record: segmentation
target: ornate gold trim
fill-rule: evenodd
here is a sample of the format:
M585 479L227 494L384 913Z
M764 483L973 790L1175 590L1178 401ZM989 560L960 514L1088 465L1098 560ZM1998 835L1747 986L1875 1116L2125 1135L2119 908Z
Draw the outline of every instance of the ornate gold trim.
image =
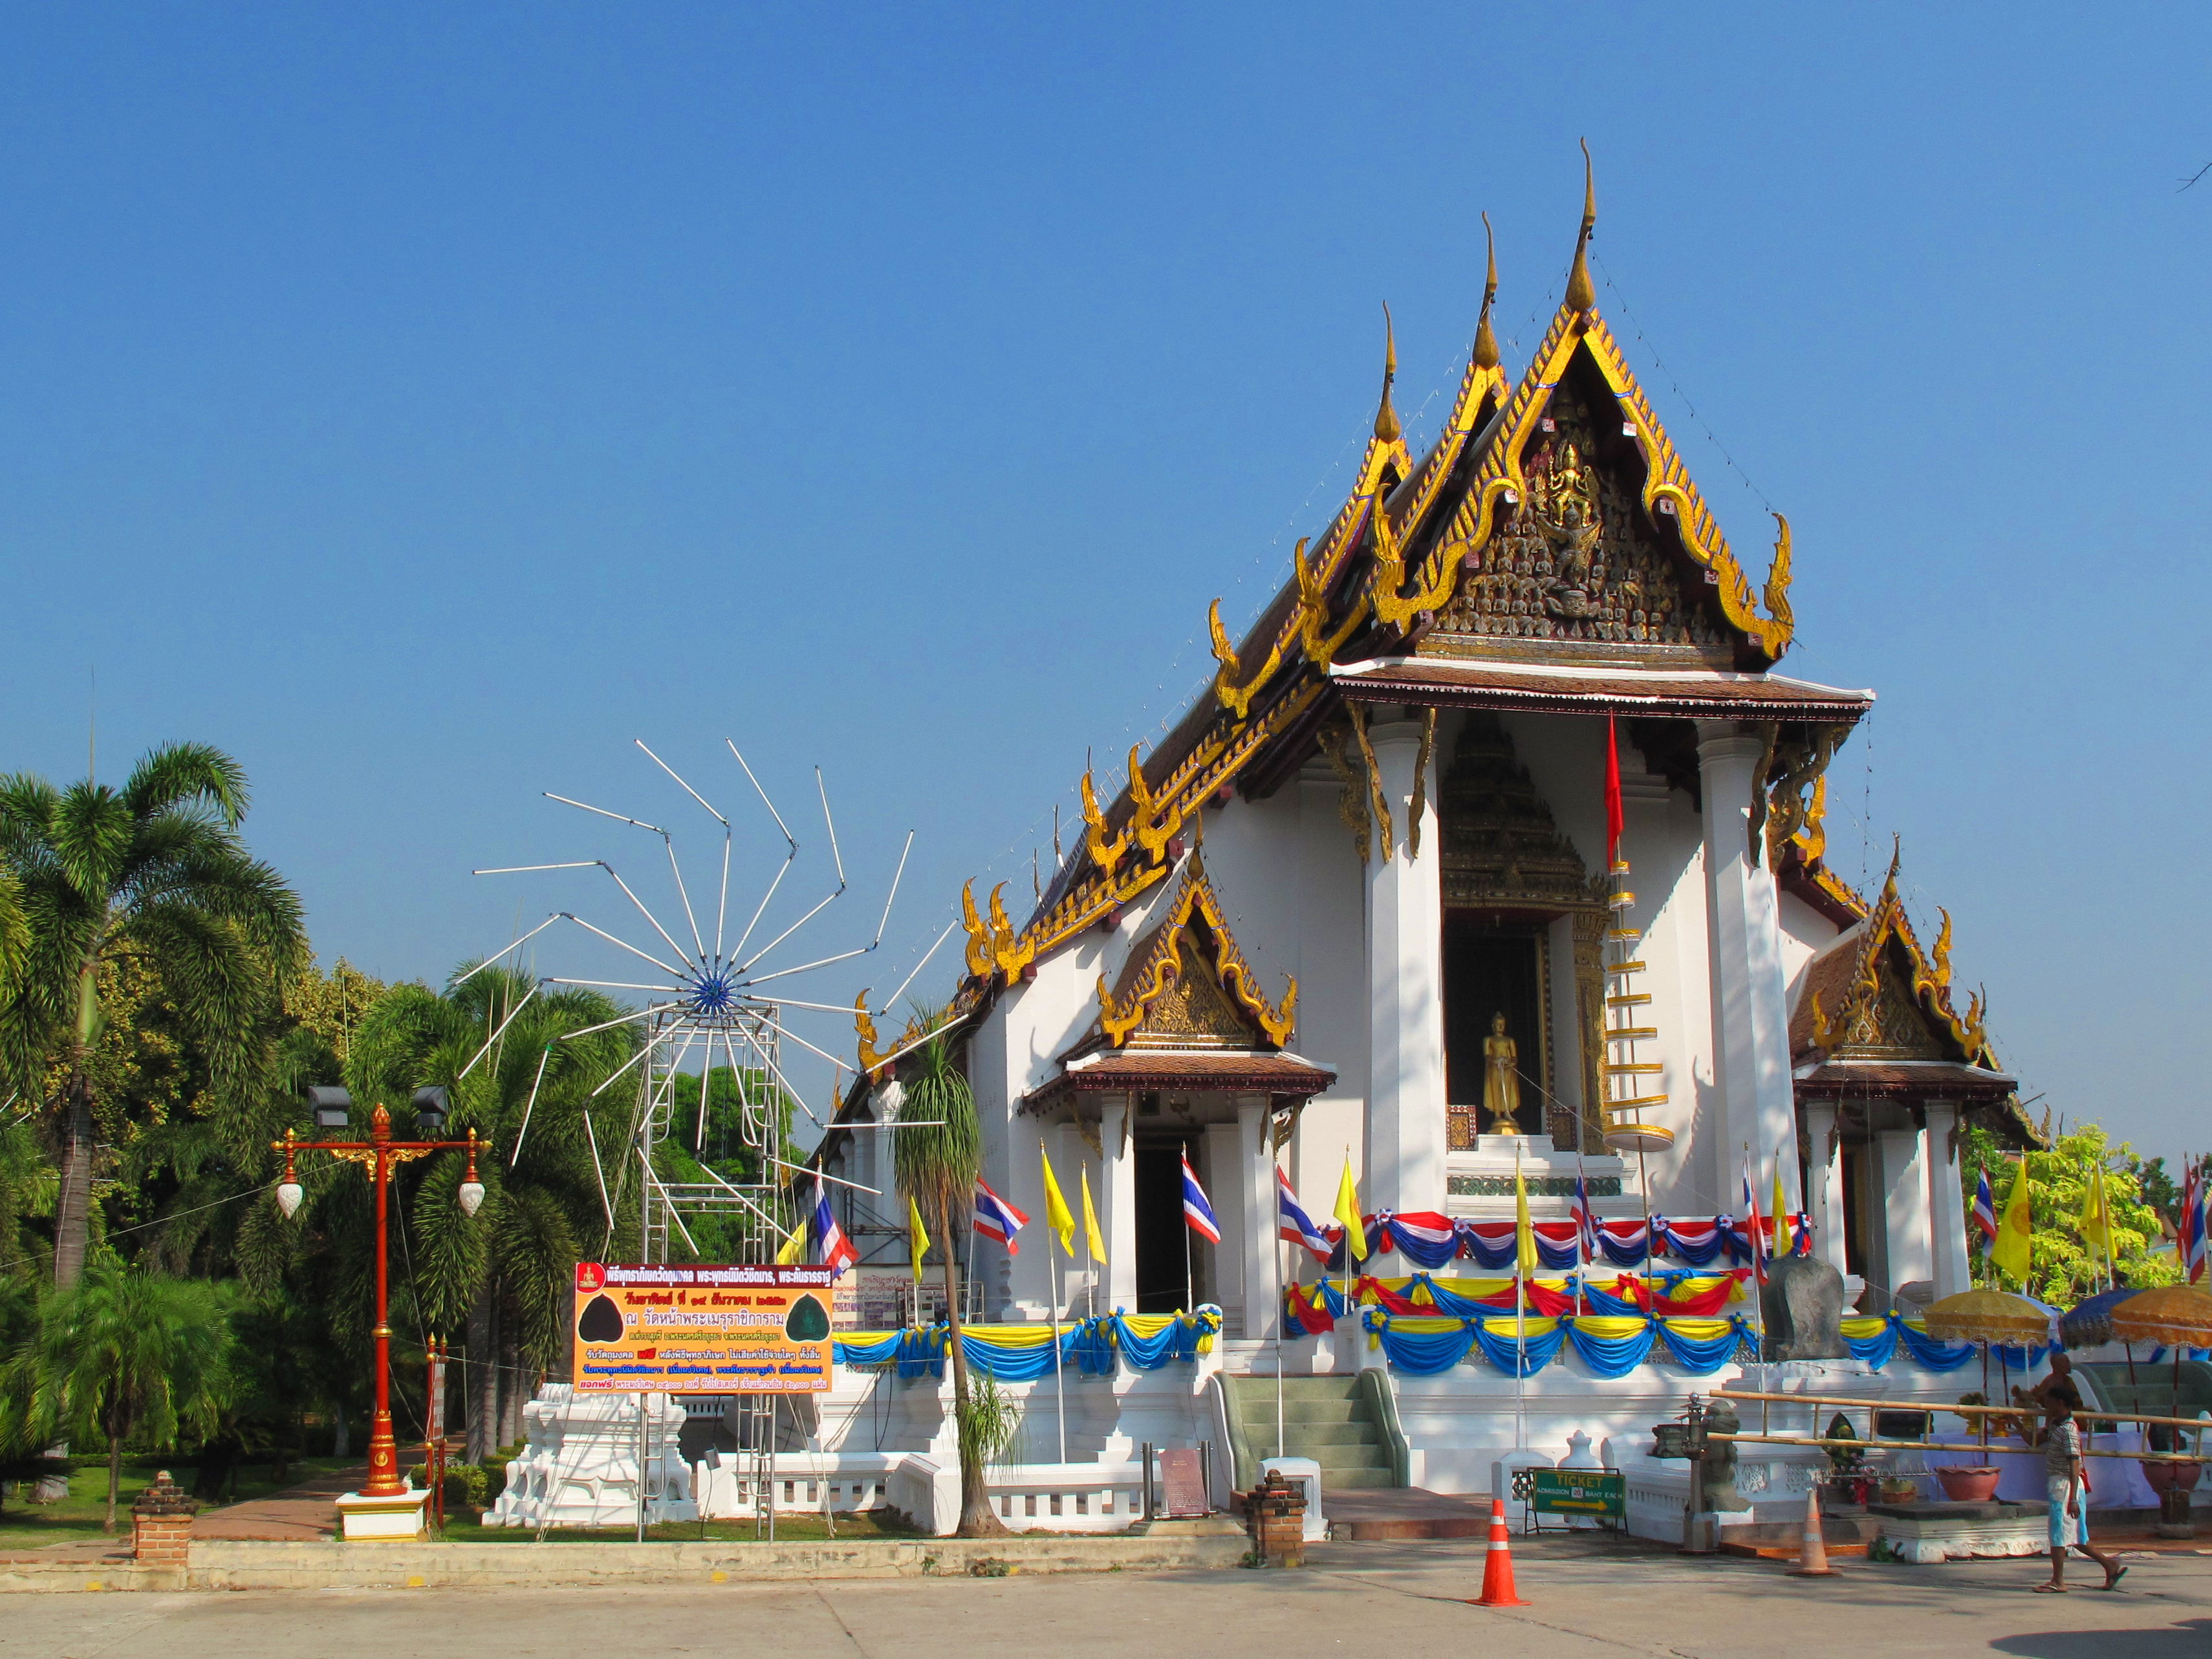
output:
M1293 1028L1298 985L1295 976L1288 976L1285 994L1279 1006L1269 1002L1259 988L1255 973L1235 941L1200 856L1194 854L1144 958L1124 973L1133 975L1127 997L1116 998L1102 972L1097 981L1101 1027L1112 1046L1125 1047L1176 973L1181 944L1194 917L1203 921L1212 945L1210 959L1221 988L1258 1026L1267 1042L1279 1048L1288 1044Z

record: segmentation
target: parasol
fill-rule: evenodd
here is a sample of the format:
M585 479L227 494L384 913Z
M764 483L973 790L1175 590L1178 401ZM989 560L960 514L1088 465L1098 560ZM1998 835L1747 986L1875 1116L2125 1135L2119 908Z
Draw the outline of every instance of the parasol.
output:
M1929 1305L1923 1318L1928 1334L1942 1340L2034 1346L2049 1339L2051 1314L2044 1305L2024 1297L1996 1290L1976 1289L1945 1297Z
M2124 1341L2151 1342L2179 1347L2212 1346L2212 1296L2191 1285L2170 1285L2139 1291L2124 1299L2110 1314L2112 1334Z

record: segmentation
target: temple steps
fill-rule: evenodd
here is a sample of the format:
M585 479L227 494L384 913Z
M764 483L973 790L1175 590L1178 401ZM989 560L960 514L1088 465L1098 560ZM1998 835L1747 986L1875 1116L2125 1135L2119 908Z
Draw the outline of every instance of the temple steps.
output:
M1357 1374L1284 1377L1281 1402L1282 1450L1277 1452L1277 1381L1271 1376L1223 1376L1237 1462L1237 1484L1246 1487L1261 1459L1279 1455L1310 1458L1320 1466L1324 1489L1379 1489L1395 1486L1390 1448L1382 1425L1374 1417L1370 1395L1360 1387Z

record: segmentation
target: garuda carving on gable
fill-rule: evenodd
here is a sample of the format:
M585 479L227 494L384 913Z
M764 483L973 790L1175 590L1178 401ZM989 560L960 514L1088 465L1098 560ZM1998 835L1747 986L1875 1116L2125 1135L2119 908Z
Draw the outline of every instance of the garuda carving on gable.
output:
M1581 401L1563 390L1553 397L1549 427L1524 465L1525 493L1478 557L1468 559L1456 594L1439 622L1443 631L1464 635L1678 645L1711 644L1718 635L1702 604L1684 595L1674 561L1645 528L1638 497L1610 468L1595 465L1599 442Z

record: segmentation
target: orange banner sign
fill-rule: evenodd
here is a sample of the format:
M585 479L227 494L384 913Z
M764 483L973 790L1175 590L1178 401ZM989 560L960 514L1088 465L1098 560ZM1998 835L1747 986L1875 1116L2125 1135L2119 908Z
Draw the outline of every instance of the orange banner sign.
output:
M576 1340L575 1389L580 1392L665 1392L679 1394L758 1394L827 1391L831 1385L831 1269L819 1265L638 1265L580 1263L576 1268L574 1316Z

